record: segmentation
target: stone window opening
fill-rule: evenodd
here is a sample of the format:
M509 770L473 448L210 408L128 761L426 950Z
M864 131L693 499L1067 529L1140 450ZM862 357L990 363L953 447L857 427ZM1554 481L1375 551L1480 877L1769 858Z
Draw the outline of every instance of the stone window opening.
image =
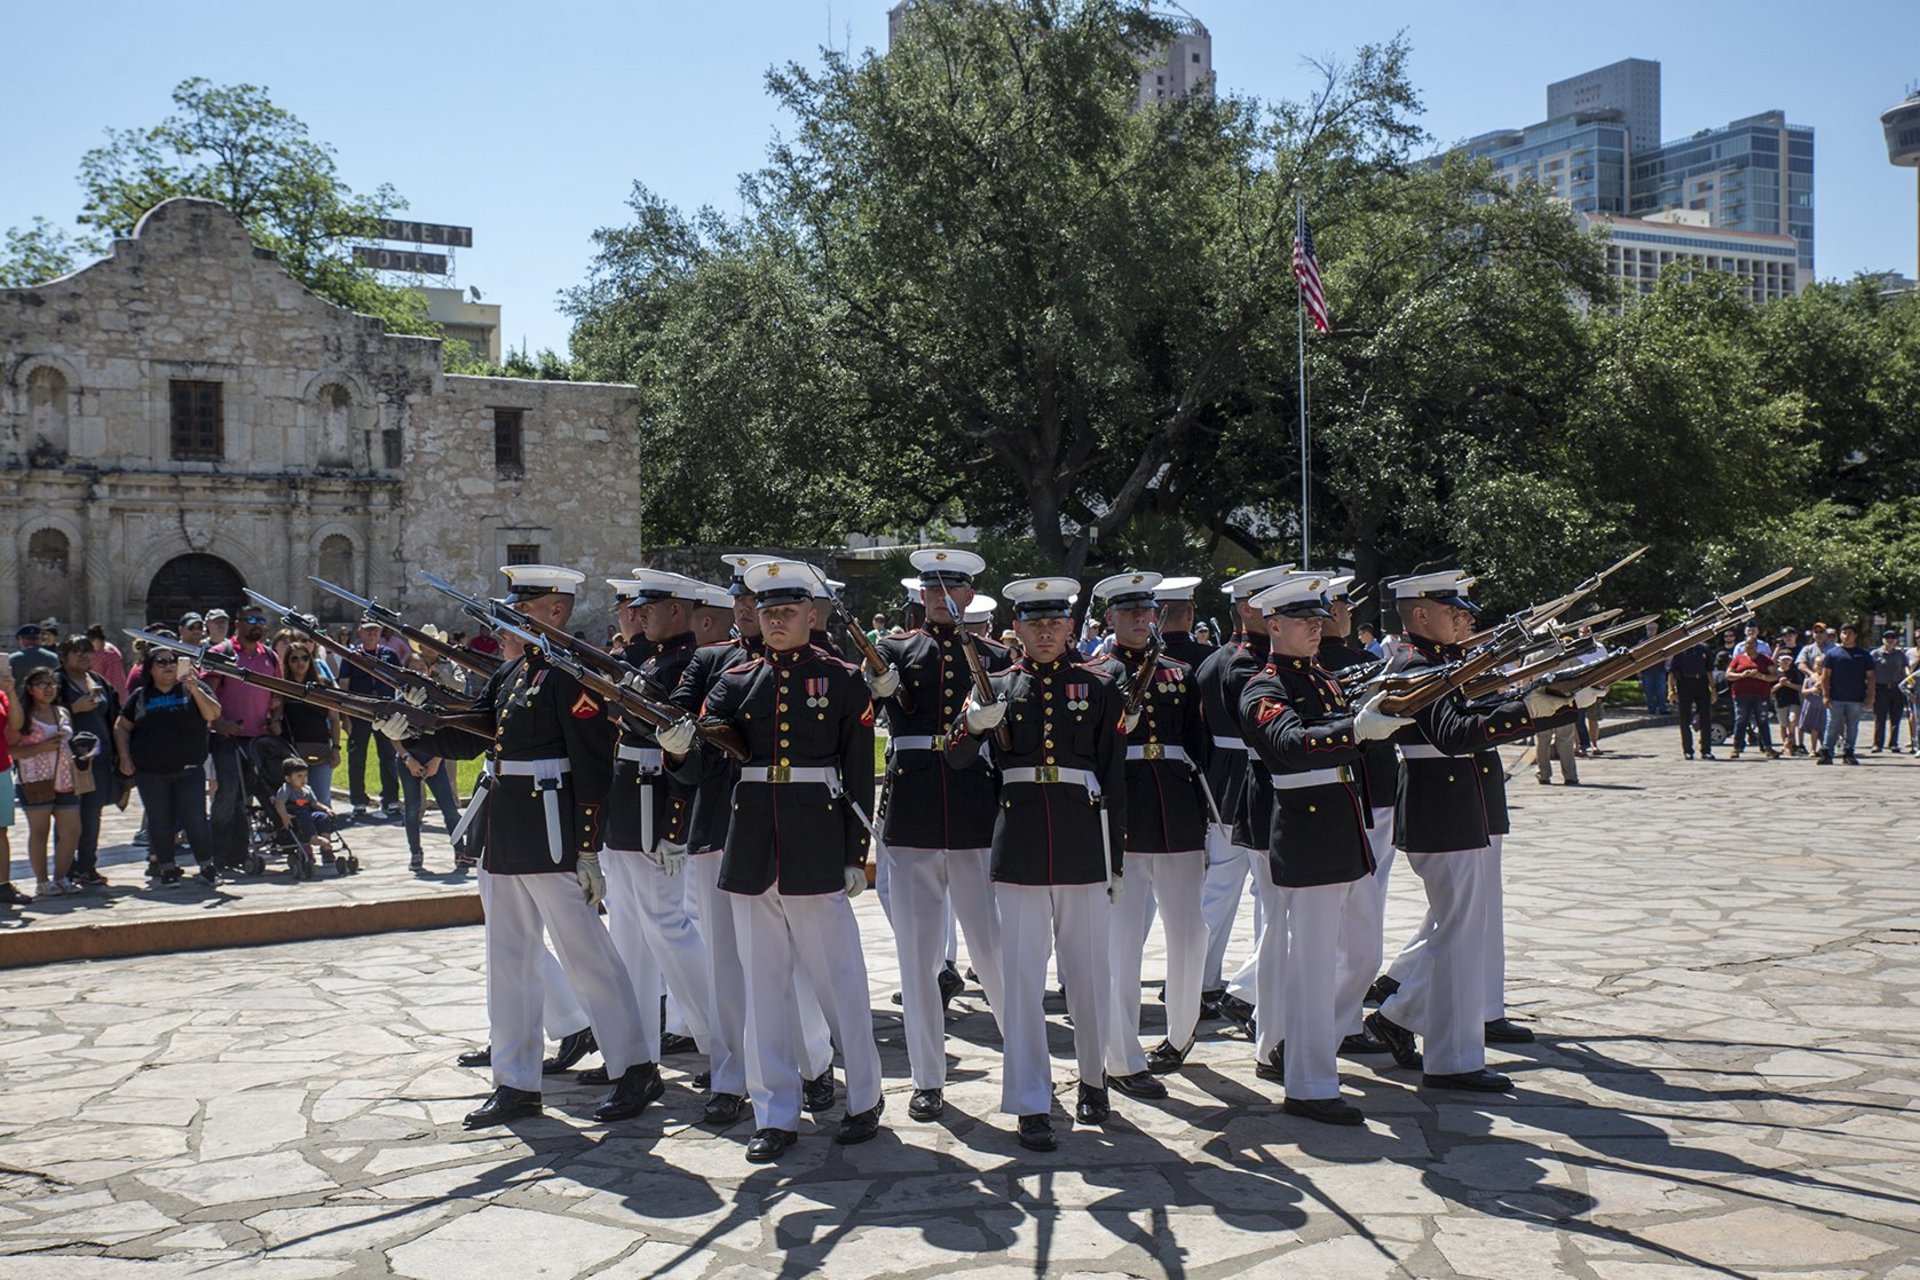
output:
M499 478L516 480L524 478L524 410L495 408L493 412L494 450L495 464Z
M30 466L58 466L64 464L69 454L70 440L68 415L69 395L67 380L59 369L43 365L32 372L27 381L29 431L28 448Z
M507 545L506 560L509 565L534 564L541 564L540 545L531 543L515 543Z
M71 601L71 544L66 534L58 529L41 528L29 537L21 587L24 619L36 619L53 616L71 625L69 616Z
M352 398L347 388L337 383L330 383L321 389L318 399L320 434L317 464L321 470L345 471L351 468L351 435Z
M352 590L359 589L355 574L354 546L351 539L341 534L331 534L320 540L317 557L317 576ZM357 621L358 614L350 604L328 592L317 592L316 609L319 619L324 623L340 623Z
M220 461L224 459L224 385L219 382L173 379L170 384L170 457L176 461Z

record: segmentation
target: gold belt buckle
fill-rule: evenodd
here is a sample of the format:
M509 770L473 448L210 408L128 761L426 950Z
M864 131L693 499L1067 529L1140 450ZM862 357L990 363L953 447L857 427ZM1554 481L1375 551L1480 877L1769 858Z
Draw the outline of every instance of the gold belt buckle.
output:
M1346 764L1343 764L1336 767L1337 777L1338 781L1345 783L1350 783L1354 781L1354 775L1352 767Z
M1035 767L1035 781L1041 783L1058 783L1060 779L1060 770L1058 766L1052 765L1044 765Z
M946 734L932 735L930 750L937 752L943 752L947 749L949 738Z
M1142 757L1147 760L1162 760L1165 756L1165 750L1164 745L1156 742L1151 742L1144 745L1142 749Z
M768 781L774 783L789 783L791 779L791 767L785 763L768 766Z

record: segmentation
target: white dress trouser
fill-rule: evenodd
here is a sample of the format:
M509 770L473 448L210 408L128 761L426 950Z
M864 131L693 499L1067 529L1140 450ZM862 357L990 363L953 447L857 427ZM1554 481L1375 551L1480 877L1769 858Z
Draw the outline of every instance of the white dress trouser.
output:
M663 984L693 1038L704 1047L707 1041L708 975L703 943L685 910L684 865L681 873L669 874L643 852L607 848L601 857L608 885L608 925L641 1001L643 1029L657 1046L662 1024L658 993Z
M1249 870L1249 855L1255 852L1239 845L1230 845L1228 854L1207 866L1200 908L1208 935L1202 979L1202 990L1217 991L1225 988L1225 959Z
M1484 1028L1487 913L1498 870L1485 848L1441 853L1407 853L1408 864L1424 883L1429 905L1420 928L1388 970L1401 986L1381 1007L1382 1016L1420 1035L1427 1074L1451 1074L1481 1070L1485 1064Z
M875 840L875 858L876 868L874 889L890 928L893 927L891 846ZM953 901L949 898L943 902L944 960L947 965L957 966L959 935ZM980 971L975 963L976 974Z
M539 959L542 994L542 1021L547 1039L557 1040L588 1027L589 1020L552 950L543 942ZM478 873L478 886L484 914L491 898L491 874L482 868Z
M901 976L903 1020L914 1089L944 1089L946 1081L944 1010L937 979L944 962L945 919L957 916L966 932L970 957L997 1018L1001 997L999 922L989 875L990 849L945 850L889 846L891 912Z
M873 1033L867 972L851 904L844 892L787 896L774 887L758 895L731 894L731 907L746 974L746 1091L755 1111L756 1127L793 1131L798 1128L804 1070L801 1062L795 972L805 971L817 992L826 994L825 1011L845 1061L847 1115L868 1111L879 1103L881 1092L881 1063Z
M1284 945L1286 951L1284 995L1285 1093L1294 1100L1324 1100L1339 1097L1337 1054L1343 1028L1355 1020L1375 971L1342 966L1342 951L1352 949L1345 936L1357 930L1375 931L1371 918L1371 876L1343 884L1276 889L1277 914L1268 931L1271 946ZM1285 943L1271 941L1274 934L1284 934ZM1264 1039L1266 1018L1260 1020Z
M1208 936L1200 907L1206 870L1204 850L1127 855L1125 887L1120 903L1112 909L1110 966L1113 1000L1106 1065L1109 1075L1131 1075L1148 1069L1139 1033L1142 1004L1141 962L1157 904L1165 939L1167 1040L1178 1049L1192 1043L1199 1013L1200 979Z
M1485 973L1487 997L1484 1008L1484 1021L1493 1021L1505 1017L1504 989L1506 968L1505 963L1504 908L1502 854L1504 835L1490 834L1490 885L1486 903L1486 943L1487 951Z
M487 991L495 1085L536 1092L541 1089L543 983L541 979L542 927L553 942L561 966L584 1005L610 1078L616 1080L631 1066L653 1061L658 1046L644 1041L636 995L627 972L595 909L588 906L575 875L565 872L494 876L486 911Z
M1065 984L1081 1083L1105 1087L1105 1026L1111 1001L1109 904L1105 883L1049 886L996 882L994 887L1000 915L1003 999L1000 1015L1004 1044L1002 1112L1018 1116L1044 1114L1051 1110L1052 1089L1045 1010L1049 958L1056 948L1060 975Z
M718 888L722 857L718 850L688 858L687 868L707 943L709 1005L707 1015L708 1037L701 1042L710 1062L710 1092L744 1097L747 1093L746 1030L747 1004L745 974L731 903L734 896ZM803 971L794 975L796 1015L798 1020L799 1060L808 1079L827 1073L833 1063L831 1035L817 996Z
M1342 927L1342 947L1339 963L1340 981L1344 982L1350 973L1364 972L1367 987L1382 973L1384 928L1390 872L1396 852L1392 844L1393 812L1391 808L1375 808L1371 813L1373 824L1368 833L1369 845L1376 868L1371 876L1355 883L1360 892L1347 897L1344 910L1365 916L1365 928L1357 919L1352 928ZM1342 1035L1362 1033L1365 1010L1363 1006L1355 1009Z

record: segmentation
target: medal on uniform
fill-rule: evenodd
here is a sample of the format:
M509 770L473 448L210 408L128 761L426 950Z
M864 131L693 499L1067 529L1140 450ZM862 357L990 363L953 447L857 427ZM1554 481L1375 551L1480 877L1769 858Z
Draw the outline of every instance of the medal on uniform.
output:
M1065 690L1069 710L1084 711L1089 709L1090 703L1089 699L1090 685L1082 683L1066 683Z
M806 696L806 703L809 707L824 708L828 706L828 692L831 684L827 678L807 678L804 683Z

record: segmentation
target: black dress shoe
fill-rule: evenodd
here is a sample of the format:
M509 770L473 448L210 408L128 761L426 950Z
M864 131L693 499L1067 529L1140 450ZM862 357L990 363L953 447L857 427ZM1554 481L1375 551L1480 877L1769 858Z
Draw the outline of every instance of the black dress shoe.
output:
M836 1099L836 1088L832 1068L830 1067L820 1076L803 1081L803 1107L808 1113L816 1114L833 1109Z
M707 1100L703 1108L702 1123L723 1126L730 1125L738 1120L747 1110L745 1099L740 1095L728 1093L716 1093Z
M607 1085L611 1081L606 1067L602 1065L586 1069L575 1074L574 1079L576 1084L591 1086Z
M1290 1097L1284 1100L1282 1109L1285 1113L1332 1125L1355 1126L1363 1123L1363 1115L1359 1109L1340 1098L1326 1099L1296 1099Z
M464 1117L464 1128L471 1129L499 1125L518 1118L541 1115L543 1110L541 1094L502 1086L497 1088L482 1106Z
M1094 1087L1083 1083L1079 1085L1075 1116L1077 1124L1098 1125L1104 1124L1111 1114L1110 1097L1106 1087ZM1164 1088L1147 1073L1139 1073L1138 1078L1144 1078L1161 1088L1161 1096L1164 1096Z
M938 988L944 1010L965 988L965 981L953 965L947 964L939 972L937 976Z
M663 1033L661 1041L661 1056L664 1057L697 1051L698 1046L693 1037L674 1033Z
M1254 1005L1229 993L1223 993L1216 1003L1220 1016L1250 1037L1254 1035Z
M555 1054L542 1062L542 1073L546 1075L563 1073L573 1068L581 1058L598 1049L590 1026L564 1036Z
M1484 1068L1476 1071L1459 1073L1422 1074L1422 1087L1440 1088L1483 1092L1507 1092L1512 1090L1512 1081L1505 1075Z
M1382 974L1371 984L1362 1003L1377 1007L1399 989L1400 983L1388 975Z
M937 1118L945 1111L944 1091L938 1088L916 1089L911 1095L908 1114L912 1120L924 1122L931 1121Z
M1148 1070L1121 1076L1108 1075L1107 1084L1133 1097L1151 1100L1165 1099L1168 1095L1167 1087ZM1082 1098L1085 1098L1086 1086L1082 1085ZM1104 1097L1106 1089L1097 1090ZM1099 1123L1096 1121L1083 1121L1083 1123Z
M703 1071L696 1074L692 1079L691 1086L697 1091L704 1092L711 1087L711 1071Z
M605 1123L629 1119L641 1113L647 1105L661 1097L665 1090L657 1065L653 1063L631 1065L614 1085L612 1092L592 1111L594 1119Z
M1176 1049L1168 1040L1164 1040L1146 1054L1148 1069L1152 1074L1165 1074L1175 1072L1183 1066L1192 1047L1191 1042L1186 1049Z
M1222 989L1202 991L1199 1008L1199 1019L1204 1020L1214 1020L1223 1017L1219 1007L1219 1000L1227 993Z
M1417 1070L1423 1067L1423 1058L1417 1046L1415 1036L1411 1031L1392 1022L1376 1011L1365 1018L1364 1025L1371 1034L1385 1043L1397 1066L1409 1070Z
M1284 1040L1270 1052L1266 1058L1257 1061L1255 1067L1256 1076L1263 1079L1284 1083Z
M470 1068L485 1068L491 1066L491 1045L460 1053L456 1059L456 1064L461 1067Z
M1058 1144L1049 1116L1044 1114L1023 1115L1019 1119L1018 1141L1023 1148L1036 1151L1054 1151Z
M885 1101L883 1096L873 1107L865 1111L843 1117L834 1141L839 1145L856 1145L872 1139L880 1130L880 1120L885 1108Z
M744 1158L753 1163L769 1163L776 1160L783 1152L798 1142L798 1131L767 1128L756 1130L747 1146Z
M1535 1038L1533 1031L1504 1017L1485 1022L1484 1033L1485 1042L1491 1044L1508 1044L1531 1043Z
M1371 1055L1389 1052L1389 1045L1370 1034L1364 1031L1343 1036L1338 1052L1343 1055Z

